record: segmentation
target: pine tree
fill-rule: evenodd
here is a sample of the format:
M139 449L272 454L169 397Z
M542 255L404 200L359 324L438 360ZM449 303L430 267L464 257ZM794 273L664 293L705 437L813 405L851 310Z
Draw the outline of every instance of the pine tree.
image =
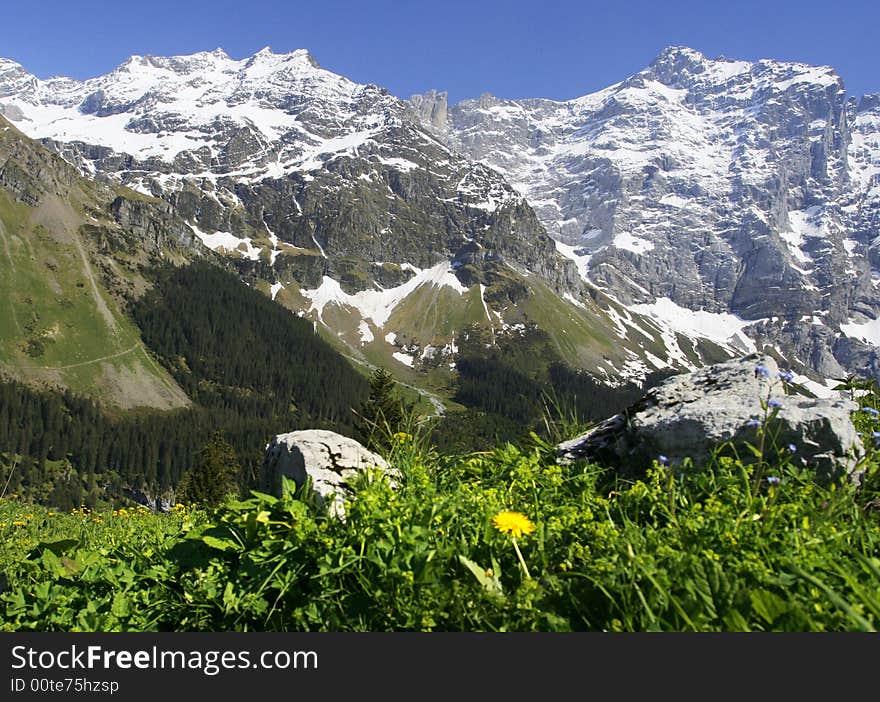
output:
M184 503L198 503L205 506L216 506L228 496L237 492L241 470L235 449L226 441L221 432L214 432L200 450L197 464L184 475L178 493Z
M380 368L372 373L370 380L370 392L368 398L356 414L356 429L364 444L370 449L382 452L390 448L393 435L399 430L404 418L403 402L396 391L394 378L387 370Z

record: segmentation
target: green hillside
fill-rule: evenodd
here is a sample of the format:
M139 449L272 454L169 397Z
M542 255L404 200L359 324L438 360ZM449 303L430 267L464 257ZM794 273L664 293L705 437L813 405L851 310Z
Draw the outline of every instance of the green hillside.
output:
M109 411L89 397L67 392L37 391L19 383L0 382L0 482L23 499L57 507L129 504L130 489L155 497L172 495L213 432L221 432L231 445L243 470L235 478L247 485L260 467L267 442L276 434L304 428L326 428L351 435L355 432L353 409L360 407L368 393L367 379L312 330L312 324L288 312L219 267L204 263L154 271L154 287L131 308L153 353L194 399L192 406L170 410Z
M142 406L167 409L189 405L188 397L145 349L138 331L121 310L120 299L110 294L107 283L135 285L138 274L95 254L101 243L88 234L120 231L109 212L110 198L119 196L115 190L106 190L77 176L68 164L9 127L0 131L0 369L6 377L23 380L39 386L65 388L100 399L110 406L126 409Z

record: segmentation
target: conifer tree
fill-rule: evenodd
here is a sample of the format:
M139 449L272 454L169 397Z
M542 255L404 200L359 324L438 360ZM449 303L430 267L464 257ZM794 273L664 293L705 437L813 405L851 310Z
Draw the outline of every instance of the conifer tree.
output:
M380 368L374 371L370 379L370 394L356 415L356 429L363 443L370 449L382 452L390 448L393 434L400 430L405 414L402 401L395 387L395 382L391 373L384 369Z
M228 496L237 492L241 470L235 450L226 440L221 432L214 432L200 450L197 463L184 475L178 493L184 503L197 503L204 506L217 506Z

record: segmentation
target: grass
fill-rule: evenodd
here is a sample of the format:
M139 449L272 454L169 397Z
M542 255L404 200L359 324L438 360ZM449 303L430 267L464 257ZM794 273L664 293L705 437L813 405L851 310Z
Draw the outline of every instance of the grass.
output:
M0 265L5 273L0 279L0 362L16 376L33 381L65 386L76 392L100 398L112 405L130 407L140 402L160 407L178 406L186 400L167 374L149 357L141 345L138 329L117 310L113 301L103 288L93 289L89 274L100 275L96 269L87 270L72 237L81 236L73 231L62 235L34 222L38 211L13 201L0 192Z
M402 474L394 486L379 473L368 472L356 481L343 520L329 517L291 484L281 498L255 492L208 512L186 507L167 515L92 513L57 515L7 500L0 502L0 566L9 582L0 596L6 630L63 630L620 631L875 631L880 623L880 523L876 506L880 483L876 449L870 439L861 488L846 480L825 485L815 481L810 470L789 456L757 468L719 455L700 469L674 473L658 462L641 479L623 480L595 465L558 466L554 445L534 436L526 446L504 445L486 453L439 456L416 424L394 434L387 459ZM497 514L510 511L522 515L533 528L511 535L499 531ZM879 429L876 415L860 411L853 418L865 438ZM570 417L561 417L555 427L568 433Z

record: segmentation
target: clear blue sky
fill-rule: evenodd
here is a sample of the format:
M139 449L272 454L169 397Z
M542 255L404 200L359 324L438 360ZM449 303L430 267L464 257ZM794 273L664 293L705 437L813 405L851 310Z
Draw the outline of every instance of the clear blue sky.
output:
M873 0L729 0L605 0L460 1L300 0L101 0L23 0L6 9L0 29L0 56L15 60L40 77L67 75L82 79L108 72L131 54L174 55L221 48L238 60L268 45L277 53L307 47L322 66L362 83L375 82L401 98L432 88L449 91L450 102L488 92L504 97L544 97L568 99L605 87L643 68L667 45L688 45L708 55L747 59L769 58L835 66L852 96L880 90L880 2Z

